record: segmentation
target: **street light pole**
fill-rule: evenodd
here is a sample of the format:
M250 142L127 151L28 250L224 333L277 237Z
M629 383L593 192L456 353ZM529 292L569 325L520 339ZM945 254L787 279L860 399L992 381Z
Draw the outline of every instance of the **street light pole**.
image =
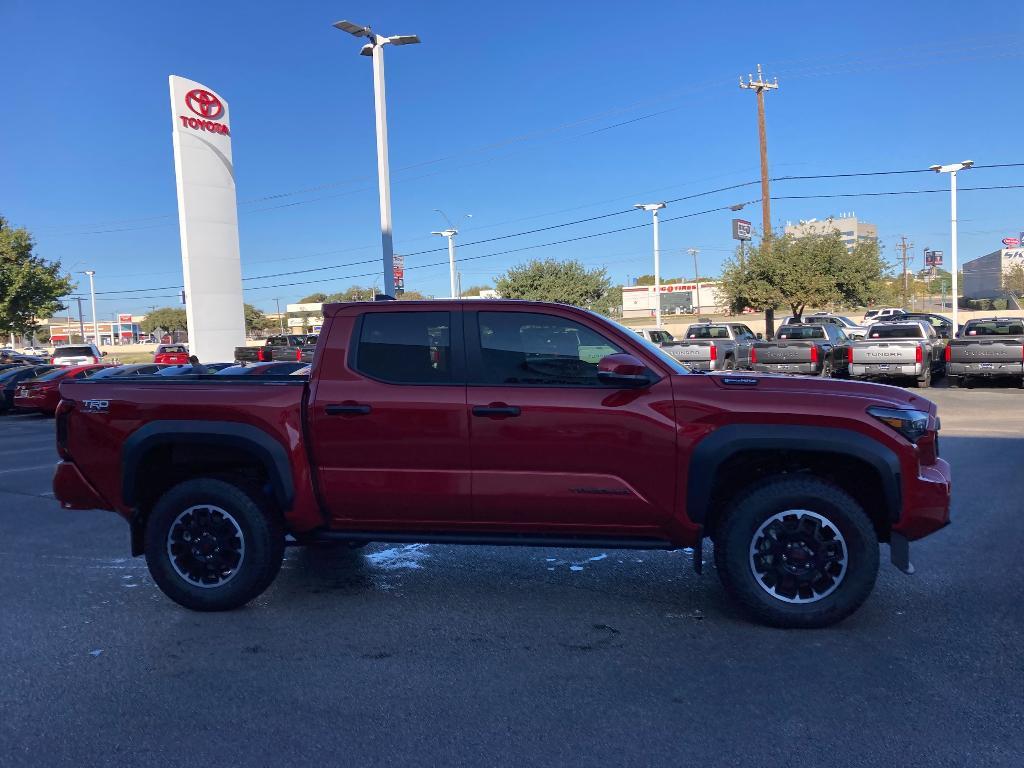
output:
M281 313L280 308L279 298L275 298L276 307L279 320L279 326L281 334L283 335L285 331L284 326L284 319Z
M644 204L635 204L634 208L652 212L654 273L655 313L656 327L661 327L662 314L661 309L660 284L660 259L659 216L658 211L667 207L665 202Z
M695 291L696 295L697 312L698 316L701 314L700 291L698 260L699 249L694 248L689 248L688 253L692 256L694 264L695 283L696 287Z
M450 271L450 298L454 299L460 297L457 293L455 262L455 248L454 237L458 234L458 230L454 228L450 228L442 231L435 231L430 234L446 237L448 241L449 267Z
M420 43L416 35L404 35L385 37L372 32L370 27L357 25L343 19L337 22L333 26L356 37L365 37L370 41L361 48L360 55L372 56L378 169L379 199L382 244L383 278L382 293L393 298L395 291L394 280L393 239L388 151L388 145L383 46L387 44L402 45Z
M94 280L95 270L87 270L83 273L89 277L90 287L91 302L94 343L99 347L100 341L98 333L98 329L96 307L96 301L94 285Z
M959 293L958 276L958 261L957 248L958 242L957 225L957 190L956 181L958 171L970 169L974 163L973 159L958 163L943 165L933 165L929 168L938 173L950 173L951 203L951 274L952 279L951 294L953 330L954 334L959 331L958 314Z

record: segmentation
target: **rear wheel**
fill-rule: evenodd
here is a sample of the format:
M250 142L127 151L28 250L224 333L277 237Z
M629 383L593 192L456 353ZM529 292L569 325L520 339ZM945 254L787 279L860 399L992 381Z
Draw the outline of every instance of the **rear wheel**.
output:
M736 366L735 361L733 357L726 357L723 364L723 370L735 370Z
M173 487L160 498L150 514L145 533L145 551L148 568L155 582L166 595L182 606L198 611L220 611L240 607L262 593L276 577L283 559L284 533L281 521L271 510L264 509L254 499L254 495L231 483L219 479L203 478L183 482Z
M730 504L716 530L714 555L718 573L727 591L753 617L769 625L790 628L822 627L838 622L858 609L874 587L879 565L879 547L874 527L859 504L839 487L807 474L774 477L751 487Z
M932 378L932 372L930 367L928 367L923 375L915 379L915 386L922 388L926 388L930 387Z

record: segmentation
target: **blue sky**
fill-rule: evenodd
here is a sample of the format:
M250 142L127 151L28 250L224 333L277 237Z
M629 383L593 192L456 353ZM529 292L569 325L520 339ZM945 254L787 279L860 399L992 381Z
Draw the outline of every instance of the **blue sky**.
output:
M637 202L674 198L758 179L755 98L736 83L760 61L781 88L766 97L772 176L911 169L969 158L980 164L1024 162L1019 112L1024 7L1014 2L848 4L841 10L819 3L539 3L305 2L45 3L6 0L0 7L5 95L0 104L0 214L35 233L41 255L77 269L95 268L97 291L145 290L101 297L100 317L172 303L181 272L166 75L179 74L213 86L231 102L243 272L247 300L265 309L317 290L332 291L371 281L379 249L371 71L356 40L330 27L340 17L370 24L383 34L419 34L423 45L386 51L396 251L412 253L445 246L431 231L442 228L439 207L462 227L462 243L619 211ZM877 225L889 259L901 233L917 244L949 251L947 193L774 202L774 224L850 211ZM512 265L533 257L575 258L606 267L617 281L650 271L650 229L644 228L460 263L464 286L487 282ZM961 259L987 253L1024 228L1024 189L961 193ZM699 247L702 273L715 274L732 250L728 211L665 222L662 228L663 272L670 276L693 272L686 248ZM928 174L774 183L773 196L946 188L949 179ZM632 213L459 250L460 257L480 256L644 223L648 214ZM409 256L407 287L445 296L449 277L442 253ZM671 204L666 219L759 197L753 186ZM1024 184L1024 167L962 173L960 187ZM759 224L758 205L740 214Z

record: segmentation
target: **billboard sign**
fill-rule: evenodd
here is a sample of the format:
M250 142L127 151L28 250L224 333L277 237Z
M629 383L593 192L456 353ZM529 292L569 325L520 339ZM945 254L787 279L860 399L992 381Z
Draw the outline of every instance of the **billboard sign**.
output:
M924 254L925 258L925 266L942 266L943 260L944 252L940 251L925 250Z
M245 344L245 336L235 182L232 156L230 106L224 97L201 83L173 75L169 78L172 134L184 282L182 300L186 307L191 350L202 361L232 359L235 347Z
M1020 247L1021 243L1021 239L1013 237L1007 237L1002 240L1002 244L1007 248L1015 248Z
M748 241L752 239L752 225L750 221L739 219L732 219L732 237L737 240L744 241Z
M127 313L123 314L119 313L118 316L118 324L132 324L132 315Z

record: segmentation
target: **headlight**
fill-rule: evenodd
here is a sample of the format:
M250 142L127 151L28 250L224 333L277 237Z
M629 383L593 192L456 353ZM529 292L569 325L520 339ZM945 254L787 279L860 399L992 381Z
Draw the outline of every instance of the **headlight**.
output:
M866 409L869 414L898 432L914 443L927 432L929 414L923 411L908 409L902 409L873 406Z

